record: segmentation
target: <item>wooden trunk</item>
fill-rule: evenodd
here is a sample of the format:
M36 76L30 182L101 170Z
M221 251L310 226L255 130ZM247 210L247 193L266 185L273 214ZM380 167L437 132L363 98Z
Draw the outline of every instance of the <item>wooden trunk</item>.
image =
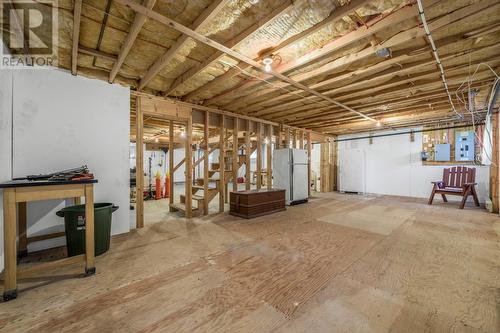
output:
M236 216L247 218L251 218L274 213L285 210L285 190L271 189L270 190L264 189L258 190L249 190L237 192L231 192L230 197L230 214Z

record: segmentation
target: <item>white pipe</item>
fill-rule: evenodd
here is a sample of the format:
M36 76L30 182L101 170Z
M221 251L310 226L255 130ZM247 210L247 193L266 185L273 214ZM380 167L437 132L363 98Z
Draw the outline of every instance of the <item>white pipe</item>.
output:
M417 0L418 7L421 20L427 37L430 43L434 57L438 66L440 73L441 78L449 100L452 109L459 118L459 119L463 119L463 115L457 112L453 102L451 96L446 79L444 69L440 60L437 48L432 37L430 30L427 23L422 2L422 0Z

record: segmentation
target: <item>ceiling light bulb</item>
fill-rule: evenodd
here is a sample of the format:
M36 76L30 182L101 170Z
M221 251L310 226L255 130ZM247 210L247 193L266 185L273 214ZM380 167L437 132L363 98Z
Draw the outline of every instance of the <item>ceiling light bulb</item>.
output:
M265 144L269 144L269 139L266 137L264 141Z
M250 3L254 5L260 2L258 1L260 0L249 0Z
M264 68L266 72L270 72L271 70L271 65L269 64L265 64Z
M377 121L376 125L377 127L381 127L382 125L380 121Z
M155 142L158 143L159 142L159 138L155 138Z
M180 137L184 138L186 135L186 133L185 132L181 132L180 135Z

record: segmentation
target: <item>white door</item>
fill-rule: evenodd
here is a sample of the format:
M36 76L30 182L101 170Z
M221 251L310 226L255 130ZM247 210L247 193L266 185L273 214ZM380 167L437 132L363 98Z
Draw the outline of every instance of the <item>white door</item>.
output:
M364 151L360 149L347 149L339 151L339 190L347 192L356 192L365 193L365 160Z

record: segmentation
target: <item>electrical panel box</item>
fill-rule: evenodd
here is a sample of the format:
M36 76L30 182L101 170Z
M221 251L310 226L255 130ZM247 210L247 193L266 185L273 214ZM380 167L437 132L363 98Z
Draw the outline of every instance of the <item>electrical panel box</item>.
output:
M436 144L435 147L435 161L450 161L451 157L450 150L450 144Z
M475 135L473 131L455 131L455 161L474 161L475 157Z

